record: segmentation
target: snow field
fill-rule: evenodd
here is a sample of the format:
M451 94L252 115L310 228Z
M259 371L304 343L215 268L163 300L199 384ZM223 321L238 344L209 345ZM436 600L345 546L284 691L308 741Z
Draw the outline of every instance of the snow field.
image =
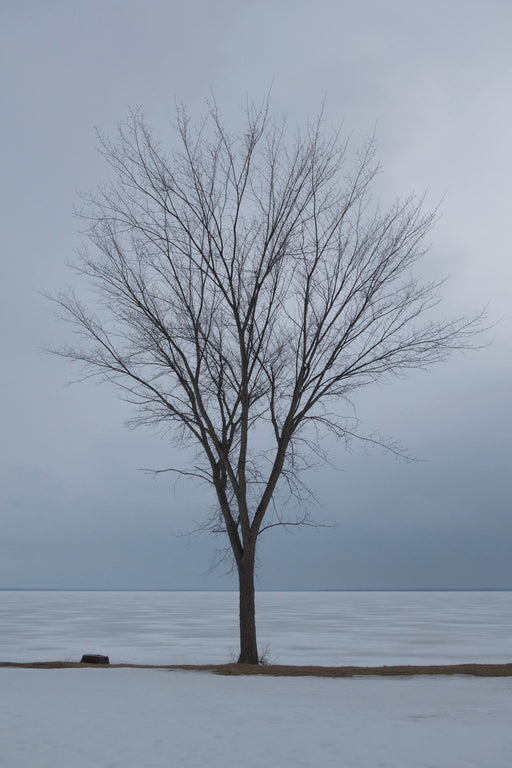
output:
M130 669L63 669L45 670L0 668L0 765L6 768L207 768L302 768L507 768L512 762L512 678L447 677L322 679L316 678L222 677L210 673Z

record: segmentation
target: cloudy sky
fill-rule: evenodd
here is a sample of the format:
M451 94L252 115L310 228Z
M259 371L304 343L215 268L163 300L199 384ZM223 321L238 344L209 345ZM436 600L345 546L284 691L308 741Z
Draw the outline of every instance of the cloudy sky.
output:
M87 0L3 0L0 11L1 165L1 337L0 588L226 588L235 586L234 576L209 568L219 542L205 535L183 536L196 527L211 504L206 489L162 475L156 480L138 469L172 465L173 449L161 436L123 427L129 412L107 387L86 383L68 386L75 373L64 360L47 357L43 347L65 342L70 330L58 323L41 292L54 290L76 279L67 267L82 239L72 210L78 193L103 181L107 171L96 146L94 126L111 135L131 107L141 106L162 142L173 141L169 125L177 98L199 116L212 90L228 122L236 128L247 97L259 101L272 85L272 109L293 122L305 122L326 98L327 125L340 126L357 142L376 129L382 169L375 191L384 203L409 192L426 193L427 205L440 205L441 213L423 269L426 276L451 276L443 292L445 315L467 314L489 303L486 347L384 387L369 389L356 402L365 427L396 439L422 462L406 463L376 450L347 453L333 443L332 457L339 470L321 469L309 478L322 503L313 514L336 527L267 533L261 543L259 587L279 589L410 588L512 588L511 420L512 412L511 220L512 10L509 0L432 0L428 3L411 0L215 0Z

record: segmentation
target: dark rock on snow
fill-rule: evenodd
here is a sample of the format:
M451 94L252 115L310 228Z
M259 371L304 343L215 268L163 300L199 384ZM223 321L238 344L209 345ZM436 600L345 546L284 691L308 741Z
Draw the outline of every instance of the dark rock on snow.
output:
M81 659L81 663L94 664L104 664L109 665L109 657L107 656L96 654L84 654Z

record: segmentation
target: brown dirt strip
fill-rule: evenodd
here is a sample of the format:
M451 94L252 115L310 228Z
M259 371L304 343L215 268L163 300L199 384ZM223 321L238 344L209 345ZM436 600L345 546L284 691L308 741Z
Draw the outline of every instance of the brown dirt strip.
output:
M340 678L359 676L375 676L464 675L480 677L503 677L512 676L512 663L496 664L485 664L477 663L446 665L403 665L370 667L350 666L334 667L312 666L264 665L259 666L234 663L216 665L212 664L200 665L164 665L118 664L101 665L54 661L52 662L32 662L28 663L8 662L0 662L0 667L11 667L45 669L68 668L123 668L203 671L223 675L257 675L298 677L305 676Z

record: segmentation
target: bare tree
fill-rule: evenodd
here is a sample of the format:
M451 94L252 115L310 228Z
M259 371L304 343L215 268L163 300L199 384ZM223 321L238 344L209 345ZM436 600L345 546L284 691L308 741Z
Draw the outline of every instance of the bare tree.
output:
M87 198L86 215L92 250L81 253L78 269L92 284L97 300L94 313L68 289L54 297L83 340L56 353L85 365L86 374L114 383L123 398L135 406L134 424L169 426L176 443L196 446L195 465L175 469L210 483L216 498L215 528L226 533L239 576L240 662L258 664L255 617L254 578L256 543L262 530L287 521L272 504L280 486L300 484L302 467L326 430L346 439L354 428L341 410L356 390L395 373L441 361L452 349L464 347L475 328L475 319L437 320L432 310L437 302L439 283L420 283L410 270L425 253L425 237L435 220L414 197L398 201L385 213L371 207L369 190L376 173L373 140L368 141L349 164L347 147L336 134L325 137L321 119L290 137L286 124L271 117L267 106L247 108L243 131L229 134L214 104L199 128L194 128L184 107L177 110L177 148L167 156L137 111L121 126L115 143L101 138L101 147L113 173L108 183Z

